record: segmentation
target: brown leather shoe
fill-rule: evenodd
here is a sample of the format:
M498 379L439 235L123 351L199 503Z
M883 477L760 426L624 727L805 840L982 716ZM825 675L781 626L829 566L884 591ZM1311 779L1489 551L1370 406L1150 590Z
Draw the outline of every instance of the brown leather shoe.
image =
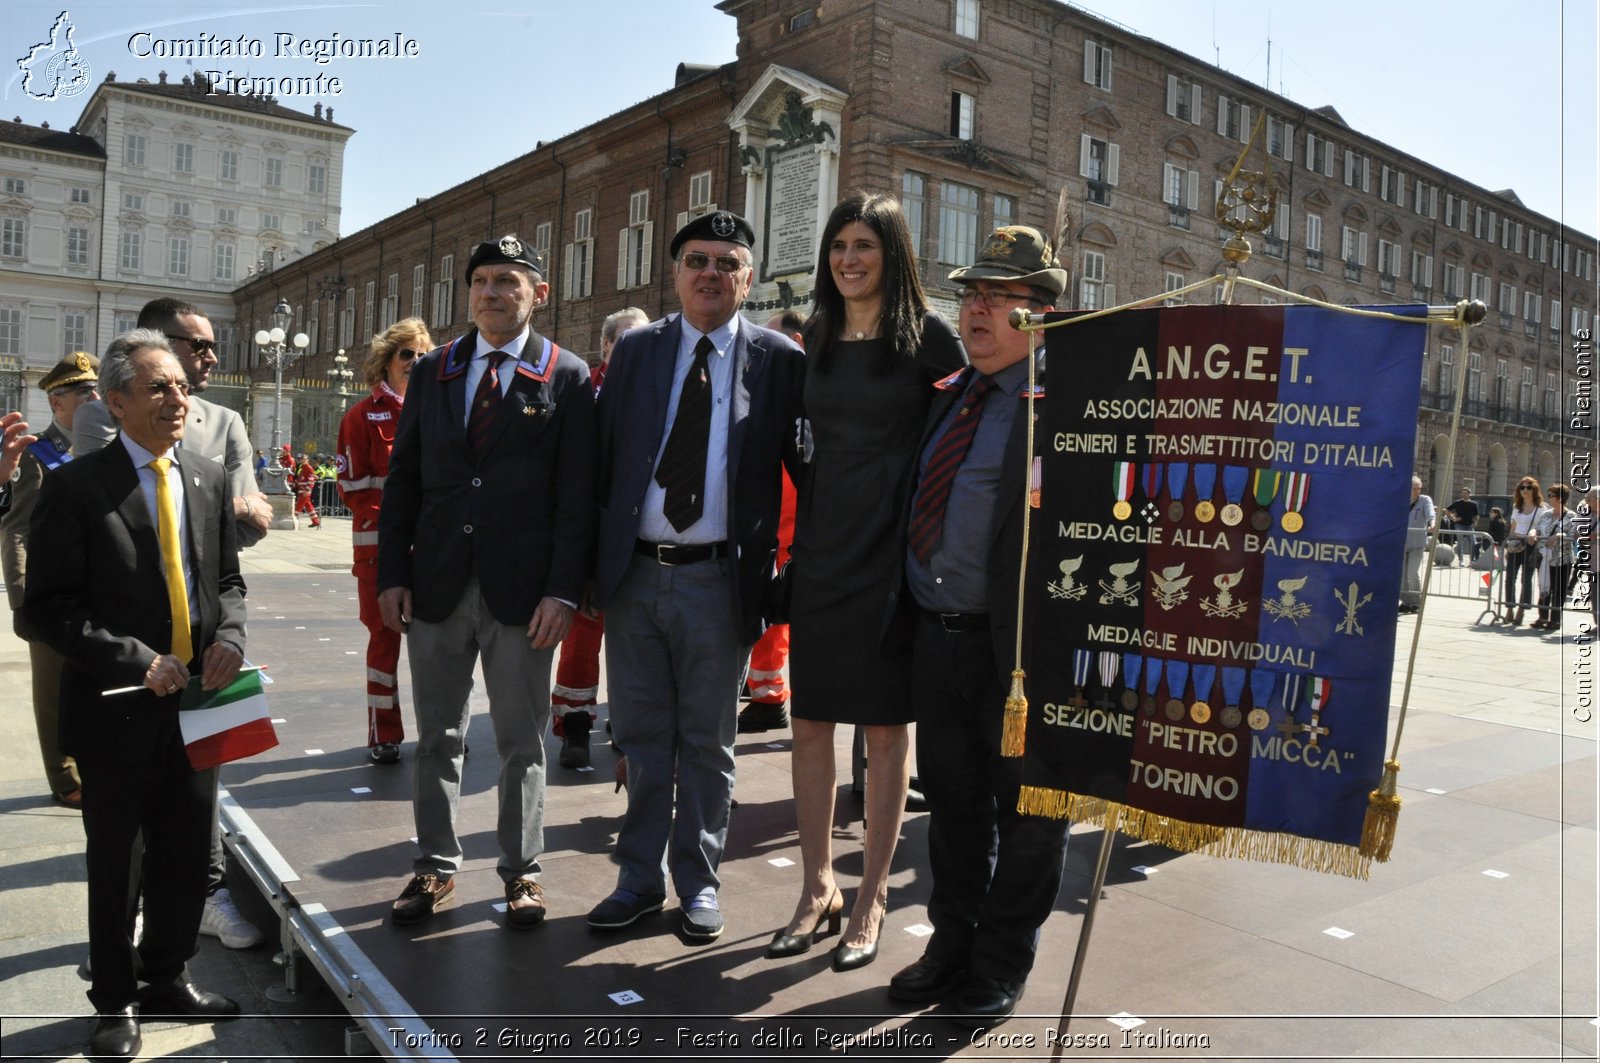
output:
M58 805L72 810L81 811L82 807L82 798L81 789L76 788L66 793L52 795L53 801Z
M398 926L422 921L453 900L454 887L453 879L445 879L430 873L416 875L409 881L399 898L394 902L391 913L391 921Z
M532 928L543 922L546 913L541 885L531 878L521 877L512 880L506 884L507 906L507 926L516 929Z

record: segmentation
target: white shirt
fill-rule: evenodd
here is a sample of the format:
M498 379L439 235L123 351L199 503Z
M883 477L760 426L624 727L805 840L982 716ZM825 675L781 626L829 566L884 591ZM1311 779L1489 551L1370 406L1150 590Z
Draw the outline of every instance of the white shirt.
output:
M505 353L507 357L502 361L498 371L502 398L506 395L520 359L522 350L529 338L530 328L525 326L518 336L504 346L496 347L488 343L479 332L476 338L476 347L466 370L463 415L463 425L470 420L472 404L482 378L487 370L489 354L497 350Z
M694 360L694 351L702 336L709 336L715 351L707 358L712 390L711 424L707 444L707 467L702 518L680 532L674 528L663 512L665 491L651 474L640 514L640 537L646 541L680 544L706 544L727 540L727 503L729 404L731 400L734 370L732 348L739 329L740 315L736 312L728 322L708 334L696 330L680 314L681 336L662 439L654 467L658 468L675 420L684 381Z
M160 518L158 509L156 471L148 467L151 461L164 456L170 461L167 476L176 514L176 529L191 618L196 616L198 605L195 592L195 580L188 550L182 546L186 543L186 510L178 447L161 454L153 454L134 441L125 433L120 433L119 437L130 456L137 471L142 495L155 528L159 529Z

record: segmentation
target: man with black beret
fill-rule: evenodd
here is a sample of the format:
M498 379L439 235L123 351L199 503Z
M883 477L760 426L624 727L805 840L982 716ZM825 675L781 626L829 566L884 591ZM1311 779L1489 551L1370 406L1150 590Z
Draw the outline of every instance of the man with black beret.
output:
M393 444L379 522L378 603L385 625L406 635L418 736L414 777L414 814L418 847L413 876L392 908L394 924L417 923L451 900L463 852L455 827L474 666L481 659L499 759L498 871L506 887L506 925L515 928L537 927L546 913L540 884L545 774L543 733L549 721L551 668L555 647L565 636L585 589L594 523L594 402L587 363L531 329L530 318L549 296L542 262L517 236L479 243L465 267L474 329L417 360Z
M0 521L0 558L17 634L28 641L32 681L32 700L40 748L48 784L55 803L74 809L81 807L81 793L75 760L60 751L58 730L62 657L41 641L29 637L20 621L27 571L29 526L38 493L46 475L71 460L70 447L75 413L83 403L97 399L98 360L84 351L67 355L44 375L38 386L46 392L53 420L23 451L10 477L13 508Z
M594 930L617 930L664 906L669 876L680 903L680 931L689 940L710 940L722 934L718 869L726 837L733 784L738 691L749 649L763 631L762 607L774 566L783 464L799 475L794 442L803 381L804 355L791 339L743 319L738 311L753 282L752 229L744 219L724 210L688 221L669 244L681 312L629 331L616 345L598 404L602 491L594 605L606 609L607 671L613 738L628 760L629 806L617 839L618 885L587 917Z

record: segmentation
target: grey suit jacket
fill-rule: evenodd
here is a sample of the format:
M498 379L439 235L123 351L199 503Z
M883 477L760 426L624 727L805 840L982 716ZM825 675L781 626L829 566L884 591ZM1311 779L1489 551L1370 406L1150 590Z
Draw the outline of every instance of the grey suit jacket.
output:
M212 459L225 467L231 498L248 496L259 492L254 472L254 453L242 419L235 411L192 395L189 415L180 448ZM104 447L117 436L117 426L104 402L97 400L81 405L74 415L72 451L75 457L81 457ZM237 520L236 527L239 548L248 547L259 541L264 535L246 520Z

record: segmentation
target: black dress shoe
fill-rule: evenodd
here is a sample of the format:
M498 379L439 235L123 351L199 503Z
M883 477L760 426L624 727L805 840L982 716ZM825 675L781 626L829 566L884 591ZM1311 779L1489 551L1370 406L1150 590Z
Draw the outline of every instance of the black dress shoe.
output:
M140 1010L143 1017L186 1017L210 1019L223 1019L237 1016L241 1009L236 1002L219 994L198 988L192 980L173 983L161 990L150 992Z
M890 980L888 994L891 999L907 1003L924 1003L941 999L965 983L967 972L966 965L946 963L925 954L921 959L897 973Z
M1005 1021L1013 1015L1023 990L1023 983L982 977L972 977L955 996L936 1009L935 1014L959 1025L978 1030L988 1029Z
M142 1040L134 1007L130 1005L117 1011L97 1015L91 1038L87 1055L90 1060L124 1061L133 1059L141 1052Z

